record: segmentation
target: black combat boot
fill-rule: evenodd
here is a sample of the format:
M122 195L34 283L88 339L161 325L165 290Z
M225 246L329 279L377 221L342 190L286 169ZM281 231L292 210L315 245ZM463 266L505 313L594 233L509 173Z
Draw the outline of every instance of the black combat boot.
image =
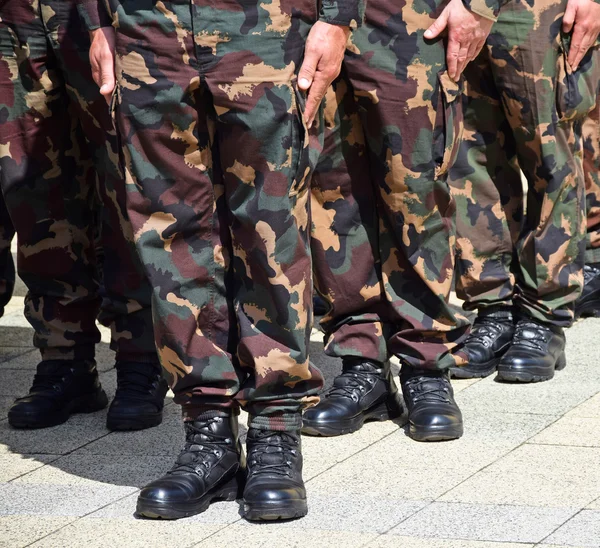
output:
M548 324L543 324L530 318L523 318L517 323L511 346L501 359L497 369L497 379L503 381L536 382L548 380L554 376L555 370L561 370L566 366L565 347L565 336L562 328Z
M332 436L346 434L359 430L366 421L373 420L381 421L402 416L404 412L403 400L396 387L389 368L389 362L385 364L359 358L345 358L343 362L343 372L335 379L332 387L326 392L317 406L306 410L303 416L303 433L311 435Z
M584 286L581 296L575 302L575 318L586 317L600 317L600 263L585 265L584 270Z
M176 519L197 514L206 510L211 502L219 500L234 501L241 491L245 464L238 435L237 415L229 417L218 417L185 423L186 442L174 465L166 475L150 483L141 490L137 503L137 514L144 517L156 519Z
M464 366L450 368L450 376L464 379L486 377L494 372L503 354L508 350L514 334L514 320L510 309L504 308L480 312L474 322L470 332L461 348L468 358L468 363Z
M463 433L463 421L461 412L454 399L454 395L447 371L433 370L422 370L403 365L401 369L400 380L404 396L408 409L409 431L410 437L417 441L434 441L451 440L461 437Z
M244 517L249 520L272 520L298 518L308 514L306 491L302 477L302 460L300 432L264 431L250 428L247 437L248 469L246 484L244 491Z
M10 409L8 415L8 423L15 428L42 428L54 426L65 422L71 414L80 413L91 413L105 408L108 404L108 399L100 384L94 360L85 361L71 360L44 360L38 364L32 386L27 396L17 399Z
M116 365L117 373L117 391L108 411L106 424L108 429L121 431L130 430L140 430L159 425L162 421L162 415L165 396L168 390L168 386L166 380L162 378L162 370L159 363L142 363L123 361L117 361Z

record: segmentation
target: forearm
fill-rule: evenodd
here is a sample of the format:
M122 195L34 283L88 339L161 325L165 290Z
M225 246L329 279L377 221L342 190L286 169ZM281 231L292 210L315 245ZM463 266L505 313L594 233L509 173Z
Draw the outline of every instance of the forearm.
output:
M109 14L108 14L103 0L77 0L77 5L79 14L86 28L91 31L103 27L107 27L112 25L112 21Z

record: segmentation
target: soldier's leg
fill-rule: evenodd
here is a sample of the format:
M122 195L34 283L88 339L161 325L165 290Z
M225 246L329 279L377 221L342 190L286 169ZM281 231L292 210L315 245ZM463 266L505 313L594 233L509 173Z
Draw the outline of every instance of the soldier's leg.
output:
M575 317L590 316L600 316L600 310L600 93L596 105L583 124L582 132L584 141L584 157L583 161L585 178L587 219L587 235L584 274L584 286L582 294L575 303Z
M294 25L278 27L288 19L272 22L268 9L217 11L187 1L156 4L150 11L128 4L118 4L117 67L119 78L118 128L125 145L124 158L131 189L128 205L140 252L154 290L155 333L160 357L171 378L176 400L183 405L189 443L171 474L149 485L140 495L137 508L143 515L177 517L202 511L214 497L236 497L235 476L240 462L235 415L240 400L250 412L250 451L257 463L266 443L277 444L294 468L292 475L296 478L299 454L290 456L288 444L297 444L301 409L315 400L322 378L309 366L307 354L312 292L308 243L308 149L295 90L294 71L299 66L309 18L300 10L287 14ZM218 457L208 459L202 478L182 462L203 463L205 450ZM291 48L285 61L283 44Z
M445 51L442 41L426 42L422 35L441 9L443 2L437 2L433 10L429 2L418 0L402 6L387 2L370 3L367 7L365 25L352 35L353 44L346 57L346 67L362 112L372 177L378 189L378 205L381 219L379 236L384 288L396 314L394 334L388 339L388 349L403 362L401 378L409 410L411 435L417 439L444 439L458 437L462 432L462 417L452 398L436 399L443 405L422 405L425 400L412 397L424 389L452 394L446 369L465 358L452 352L468 330L468 321L449 306L448 300L454 268L454 220L455 206L447 182L447 172L454 159L462 122L459 87L445 74Z
M3 196L0 191L0 317L3 316L5 307L9 302L13 293L15 282L15 266L11 250L11 246L15 233L11 219L5 204Z
M107 414L107 427L112 430L135 430L158 425L162 420L162 410L167 384L162 378L154 340L151 306L151 286L145 275L133 241L133 231L126 209L125 183L119 164L118 142L107 105L92 77L89 59L90 36L82 24L75 25L79 18L74 0L43 0L57 15L47 22L49 40L64 78L73 113L79 121L86 141L86 146L93 161L87 176L92 181L97 180L99 235L99 244L102 248L101 281L100 294L102 298L100 321L112 329L111 348L116 352L117 392Z
M518 238L523 217L523 185L517 161L513 134L503 109L500 94L495 85L491 67L490 48L486 45L476 60L468 65L465 70L464 119L464 132L456 162L450 171L449 181L457 206L456 224L457 236L457 266L456 291L466 310L477 310L477 316L462 349L467 354L468 363L461 367L452 367L451 374L460 378L484 377L493 373L501 357L510 344L514 330L512 311L512 300L514 289L514 276L511 270L514 257L514 244Z
M17 401L9 413L9 422L15 427L42 427L64 422L72 412L96 410L107 405L106 396L99 385L94 360L95 345L101 338L95 324L99 303L92 230L89 216L94 192L93 182L85 176L92 159L87 157L82 132L70 110L63 77L47 38L40 4L19 0L3 4L0 26L3 63L1 100L5 116L2 128L3 154L0 160L0 174L3 193L19 239L18 258L19 274L28 287L25 312L34 329L34 344L41 350L42 360L29 395Z
M311 191L312 236L311 243L315 284L330 308L321 322L326 342L325 353L342 359L342 374L335 378L332 388L326 392L317 406L306 410L303 419L303 433L322 435L337 435L352 432L360 428L366 420L381 420L401 415L402 407L389 367L386 335L394 314L383 289L379 256L379 221L376 208L375 190L371 181L362 125L354 97L354 89L344 72L329 90L325 99L324 146L312 180Z
M489 41L492 52L492 65L497 87L501 90L504 107L515 137L519 164L528 181L527 212L516 248L518 261L514 302L520 315L512 345L498 365L499 378L507 380L530 381L546 380L553 377L555 368L564 367L564 335L561 327L570 325L573 314L572 304L581 291L583 283L583 257L585 245L584 184L582 173L581 127L583 104L567 105L573 98L572 89L564 96L564 86L574 86L590 66L592 51L587 55L578 71L569 77L564 71L565 55L559 29L566 2L560 1L530 7L527 3L516 0L507 4ZM583 99L591 103L594 99L583 93Z

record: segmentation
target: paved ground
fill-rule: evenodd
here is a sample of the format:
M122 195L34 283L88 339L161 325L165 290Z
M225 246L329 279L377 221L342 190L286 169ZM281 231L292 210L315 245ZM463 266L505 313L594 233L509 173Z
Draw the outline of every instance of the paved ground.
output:
M310 511L306 519L284 524L251 525L241 519L237 503L217 503L201 516L175 522L140 521L133 516L138 489L169 467L183 440L176 406L168 402L163 426L141 433L109 433L104 427L105 413L74 417L65 425L37 432L14 431L7 426L6 411L15 396L26 393L37 361L37 352L31 348L31 332L21 315L23 298L15 297L0 324L0 546L14 548L23 546L48 547L262 547L315 546L431 548L600 547L600 344L600 319L580 322L568 331L568 367L551 382L524 386L498 384L492 378L477 382L456 381L457 398L465 416L466 435L458 441L426 445L409 439L402 428L392 423L371 423L354 435L330 439L304 438L305 465ZM98 359L103 383L108 393L114 393L115 375L108 345L103 342ZM337 365L323 356L316 335L313 356L330 382Z

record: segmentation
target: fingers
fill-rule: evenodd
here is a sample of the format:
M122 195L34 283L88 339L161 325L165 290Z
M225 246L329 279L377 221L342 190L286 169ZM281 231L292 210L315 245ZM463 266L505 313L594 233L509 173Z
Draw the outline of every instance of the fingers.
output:
M435 38L441 34L447 26L448 22L449 14L447 7L431 26L425 31L424 36L427 39L431 39Z
M458 68L459 61L458 60L460 48L460 43L456 39L451 37L448 43L447 52L447 57L448 73L450 77L455 81Z
M563 32L568 33L572 31L575 20L577 9L576 5L572 2L568 2L563 18L563 22L562 26Z
M307 43L306 54L298 76L298 85L303 91L307 91L311 86L316 73L318 64L320 57L316 51L311 48L309 48Z
M461 44L458 54L457 61L457 65L456 74L452 77L456 82L460 77L466 66L470 60L471 60L469 56L470 44L466 43L467 44Z
M330 83L330 79L326 77L321 73L317 73L310 88L307 98L305 110L305 117L308 129L312 126L322 100Z

